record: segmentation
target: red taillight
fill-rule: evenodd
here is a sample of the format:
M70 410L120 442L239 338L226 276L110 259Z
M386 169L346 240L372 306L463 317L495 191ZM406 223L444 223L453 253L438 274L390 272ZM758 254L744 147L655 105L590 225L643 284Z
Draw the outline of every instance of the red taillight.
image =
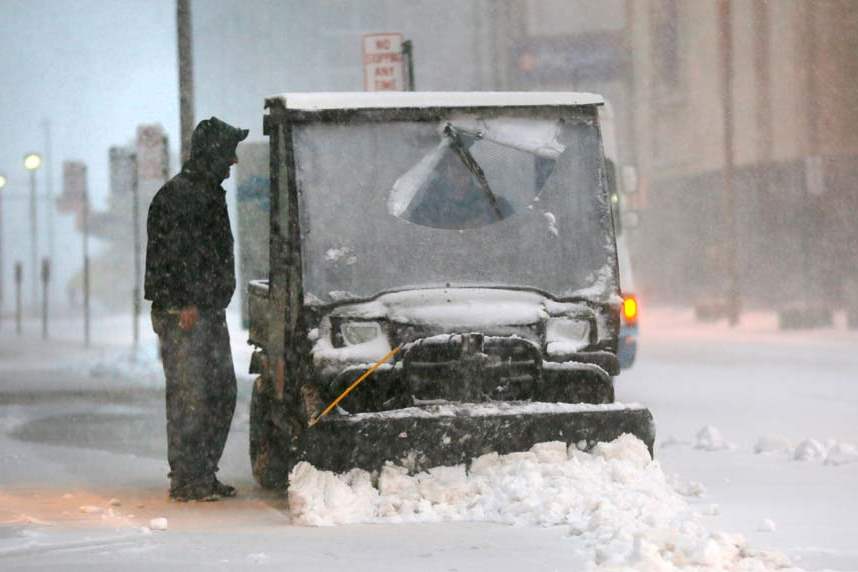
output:
M636 322L638 317L638 303L636 297L633 295L625 295L623 301L622 310L623 316L626 322L631 324Z

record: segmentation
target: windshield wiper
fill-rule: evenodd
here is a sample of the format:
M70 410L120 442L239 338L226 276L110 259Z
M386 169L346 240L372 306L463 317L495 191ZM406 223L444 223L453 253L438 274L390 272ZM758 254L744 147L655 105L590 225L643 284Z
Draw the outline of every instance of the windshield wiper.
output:
M472 139L466 146L462 132L454 127L449 123L447 123L443 132L451 141L451 145L456 154L468 169L477 179L481 189L487 197L498 220L502 220L504 216L501 210L496 197L490 187L482 169L471 154L468 149L474 142L483 136L479 131L474 134L467 133L466 136Z

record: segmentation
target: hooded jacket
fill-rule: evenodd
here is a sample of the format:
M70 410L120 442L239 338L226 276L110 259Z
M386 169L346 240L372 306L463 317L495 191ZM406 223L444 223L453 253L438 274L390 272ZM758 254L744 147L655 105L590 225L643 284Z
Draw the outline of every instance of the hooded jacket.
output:
M222 310L228 306L236 287L232 234L222 182L229 174L229 168L235 161L235 154L238 143L247 137L248 131L234 127L213 117L199 123L192 134L190 158L183 166L181 172L170 180L156 193L149 207L147 223L147 243L144 297L152 302L153 310L178 309L193 305L202 310Z

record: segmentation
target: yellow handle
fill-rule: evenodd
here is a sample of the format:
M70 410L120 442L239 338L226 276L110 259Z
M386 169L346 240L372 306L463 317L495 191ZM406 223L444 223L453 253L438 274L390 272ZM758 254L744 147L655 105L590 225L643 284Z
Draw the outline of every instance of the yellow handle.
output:
M318 415L309 421L308 427L314 426L320 419L328 414L332 410L354 389L384 363L394 356L400 350L400 346L397 346L376 362L369 368L354 382Z

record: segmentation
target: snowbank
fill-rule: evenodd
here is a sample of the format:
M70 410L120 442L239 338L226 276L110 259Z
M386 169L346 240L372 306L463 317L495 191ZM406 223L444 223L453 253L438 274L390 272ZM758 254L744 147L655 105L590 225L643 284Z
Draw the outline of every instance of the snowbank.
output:
M825 465L840 465L849 463L858 462L858 447L849 443L835 442L828 450L825 460Z
M781 435L773 434L759 437L754 447L754 453L758 454L787 453L792 450L792 444L787 438Z
M652 461L645 445L632 435L624 435L610 443L600 443L588 454L560 442L540 443L527 452L499 455L495 452L475 459L468 470L464 466L440 467L412 476L402 467L388 465L377 476L358 469L342 475L321 471L306 463L297 464L290 476L288 503L295 524L322 526L355 523L490 521L515 525L566 526L582 557L604 568L649 570L704 569L775 569L788 565L783 555L752 551L741 536L708 531L701 523L703 516L693 511L663 472L658 462Z
M831 439L824 442L811 438L805 439L793 446L791 442L783 437L775 435L761 436L754 448L754 453L778 453L798 461L814 461L821 462L825 465L831 465L835 466L858 462L858 447L851 443L838 441Z
M836 466L858 462L858 446L848 442L829 439L824 442L813 438L808 438L801 441L796 445L787 438L779 434L768 434L759 437L753 447L753 453L767 455L778 455L798 461L808 462L812 461L819 462L825 465ZM737 449L736 445L726 440L718 429L711 425L706 425L698 431L693 445L695 449L710 452ZM687 446L693 443L671 435L660 442L659 447L664 448L681 445Z
M158 347L156 343L152 342L142 345L136 349L114 349L102 352L97 358L86 359L75 364L73 368L77 371L93 378L118 379L125 379L134 380L137 384L149 387L162 387L164 382Z
M735 449L735 445L724 439L719 429L711 425L706 425L697 432L696 439L695 448L710 452Z

